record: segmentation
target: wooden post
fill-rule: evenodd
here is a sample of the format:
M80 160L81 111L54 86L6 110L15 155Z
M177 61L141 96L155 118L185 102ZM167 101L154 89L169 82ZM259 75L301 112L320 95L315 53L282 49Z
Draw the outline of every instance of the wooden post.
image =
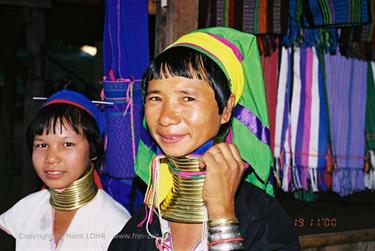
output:
M45 96L44 66L45 52L45 30L44 9L36 8L26 8L25 11L26 28L27 50L30 56L30 74L26 84L25 92L24 119L24 132L31 119L40 106L39 102L32 99L35 96ZM23 192L25 194L35 191L40 188L37 185L37 179L30 160L30 154L25 150L23 156L24 161L22 174Z
M160 28L156 26L156 37L160 39L160 40L156 42L156 49L155 51L157 55L161 51L167 46L173 42L182 35L187 33L197 28L198 26L198 10L199 0L169 0L165 2L168 4L164 7L161 7L160 13L158 13L158 9L160 5L160 1L156 2L159 6L157 6L156 15L161 15L155 19L160 18Z

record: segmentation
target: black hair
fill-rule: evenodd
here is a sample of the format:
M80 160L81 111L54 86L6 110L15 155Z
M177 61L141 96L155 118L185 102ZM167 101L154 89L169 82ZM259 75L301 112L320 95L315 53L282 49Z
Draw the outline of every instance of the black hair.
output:
M229 81L219 65L208 56L198 51L188 47L178 46L166 50L156 57L147 68L142 79L142 89L144 101L147 92L148 84L151 80L156 80L171 77L184 77L190 79L196 78L198 79L207 81L213 89L218 106L219 114L222 114L225 107L231 94L230 85ZM230 119L229 122L221 126L220 130L218 135L222 135L229 129Z
M34 139L36 135L42 135L43 133L50 134L50 133L55 134L58 129L56 126L59 122L62 130L62 126L73 129L77 134L86 138L89 144L89 157L93 159L93 162L96 168L100 167L102 163L104 155L104 147L103 140L100 136L100 133L97 125L93 117L86 111L82 110L82 109L72 105L63 103L57 103L55 104L51 104L44 107L39 110L34 118L29 125L26 132L26 140L29 151L32 153Z

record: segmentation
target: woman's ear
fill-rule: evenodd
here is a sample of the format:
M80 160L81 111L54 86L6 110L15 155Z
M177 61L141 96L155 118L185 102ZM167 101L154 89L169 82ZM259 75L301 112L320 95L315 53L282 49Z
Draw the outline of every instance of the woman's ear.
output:
M235 106L235 97L232 93L228 99L226 106L224 108L221 118L221 124L225 124L226 123L230 120L234 106Z

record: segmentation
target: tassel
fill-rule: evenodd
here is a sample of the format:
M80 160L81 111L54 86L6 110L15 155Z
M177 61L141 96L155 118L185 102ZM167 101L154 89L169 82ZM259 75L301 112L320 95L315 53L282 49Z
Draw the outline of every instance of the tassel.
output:
M328 148L326 159L326 168L327 172L331 173L329 172L331 172L332 164L332 159L330 146L328 145L327 149Z
M282 183L281 185L281 181L278 173L275 169L273 172L274 178L275 176L276 183L278 187L281 187Z
M365 173L368 173L369 171L369 159L367 155L366 155L364 159L365 159L364 168Z
M142 228L144 224L147 220L148 216L148 208L146 204L144 204L145 208L145 217L137 226L138 228ZM151 211L150 213L152 213Z

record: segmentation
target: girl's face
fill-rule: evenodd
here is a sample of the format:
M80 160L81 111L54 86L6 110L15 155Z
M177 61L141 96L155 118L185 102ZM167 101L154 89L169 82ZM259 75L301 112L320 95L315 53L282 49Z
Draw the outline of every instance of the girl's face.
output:
M229 114L226 108L220 116L213 89L206 81L197 79L189 79L182 77L170 77L165 79L155 80L150 81L147 89L145 107L145 114L147 125L152 136L166 155L176 157L184 156L192 152L209 140L216 136L220 128L221 124L226 123L230 118L230 111Z
M47 187L54 189L61 189L65 188L78 179L83 175L90 163L89 154L89 144L86 138L76 133L73 129L68 126L61 125L61 122L57 122L55 130L55 135L51 129L49 134L36 135L33 142L32 161L37 174Z

